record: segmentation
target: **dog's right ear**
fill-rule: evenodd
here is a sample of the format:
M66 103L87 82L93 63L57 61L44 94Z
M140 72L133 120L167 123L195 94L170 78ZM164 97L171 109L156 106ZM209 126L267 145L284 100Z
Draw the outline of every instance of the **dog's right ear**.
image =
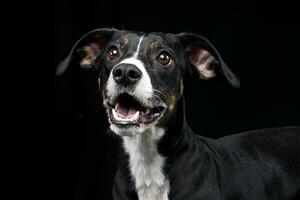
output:
M71 65L74 61L78 62L81 68L92 68L94 63L94 61L101 52L101 51L114 34L119 31L116 29L109 29L103 28L101 29L96 29L90 32L89 32L79 39L72 48L69 54L58 66L56 73L57 76L62 75L69 65Z

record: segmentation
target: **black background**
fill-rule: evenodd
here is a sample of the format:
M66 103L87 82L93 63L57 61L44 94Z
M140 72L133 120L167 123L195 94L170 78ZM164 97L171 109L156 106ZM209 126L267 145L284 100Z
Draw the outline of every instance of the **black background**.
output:
M148 32L195 32L204 35L217 47L226 63L241 80L241 88L234 89L220 77L213 80L195 82L193 87L185 88L186 95L187 119L195 133L214 138L251 129L296 125L300 125L300 98L299 91L300 84L299 71L300 53L299 49L300 39L299 19L296 3L287 2L281 3L265 1L226 1L222 2L210 1L197 1L193 2L185 1L176 2L156 1L137 2L125 1L101 1L97 0L79 1L56 1L51 2L51 20L47 25L50 31L50 52L47 64L49 71L48 75L50 94L50 107L54 115L54 129L56 137L56 161L55 165L56 183L56 200L67 199L110 199L112 183L118 160L117 153L119 146L117 137L107 133L108 127L107 121L96 86L95 75L88 71L80 71L76 69L70 69L61 77L55 77L56 66L68 53L75 41L85 33L95 28L104 27L111 27Z

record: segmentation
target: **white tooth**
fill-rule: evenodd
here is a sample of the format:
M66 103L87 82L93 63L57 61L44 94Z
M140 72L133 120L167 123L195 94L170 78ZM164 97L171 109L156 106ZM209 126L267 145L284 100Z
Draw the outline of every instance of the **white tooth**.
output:
M117 120L118 115L117 117L117 113L115 109L112 109L112 111L114 118L116 118Z
M139 116L139 111L138 111L133 115L132 119L134 120L138 120Z
M119 103L116 103L115 108L116 111L118 111L119 107Z
M154 117L158 117L159 115L159 113L154 113L153 115Z
M145 114L149 114L150 113L150 109L148 107L145 112Z

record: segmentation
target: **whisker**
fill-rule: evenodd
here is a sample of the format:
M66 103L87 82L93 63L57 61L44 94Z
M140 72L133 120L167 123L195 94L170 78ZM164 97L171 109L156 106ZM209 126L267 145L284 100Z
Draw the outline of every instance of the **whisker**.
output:
M111 129L109 127L106 132L106 134L111 135L112 133Z
M164 100L165 103L167 100L167 95L161 91L154 88L153 87L154 95L162 101L163 100ZM160 95L161 96L162 96L163 99L161 99ZM156 93L158 94L155 94Z
M160 97L155 94L153 94L154 96L153 95L153 100L157 102L155 103L158 103L162 101Z
M157 89L153 88L153 90L159 93L165 97L168 95L165 94L161 91Z
M114 138L116 138L116 135L109 127L106 132L106 134L107 134L113 137Z

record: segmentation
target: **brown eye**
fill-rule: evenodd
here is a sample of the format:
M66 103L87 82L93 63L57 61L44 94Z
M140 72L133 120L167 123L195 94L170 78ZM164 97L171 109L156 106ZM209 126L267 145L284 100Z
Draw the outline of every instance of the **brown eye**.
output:
M106 57L108 58L106 59L112 60L118 57L119 55L119 51L117 47L113 46L114 47L111 47L107 53Z
M159 63L163 65L167 65L171 63L172 59L171 61L171 57L169 53L165 51L161 52L157 57L158 58L156 58Z

